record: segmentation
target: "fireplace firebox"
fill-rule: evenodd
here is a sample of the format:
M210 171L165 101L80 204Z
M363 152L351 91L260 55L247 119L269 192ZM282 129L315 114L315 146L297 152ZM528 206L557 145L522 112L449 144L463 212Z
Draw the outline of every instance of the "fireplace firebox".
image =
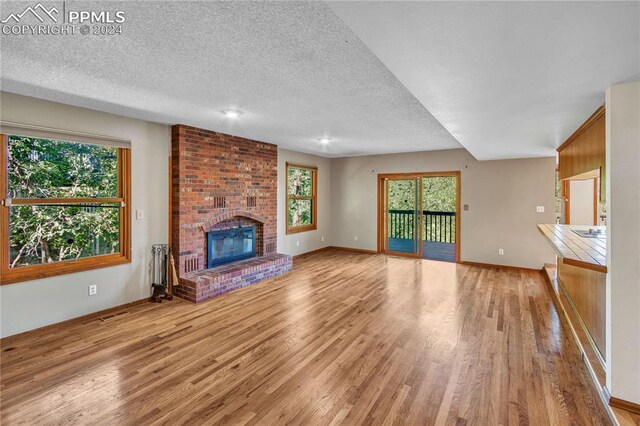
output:
M208 268L210 268L241 260L252 258L256 256L256 226L246 226L220 230L208 231L207 236Z

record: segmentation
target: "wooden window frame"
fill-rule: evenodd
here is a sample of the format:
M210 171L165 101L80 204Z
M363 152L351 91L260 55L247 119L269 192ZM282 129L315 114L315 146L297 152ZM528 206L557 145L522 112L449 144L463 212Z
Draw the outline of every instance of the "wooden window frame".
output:
M378 174L378 179L377 224L377 253L389 254L385 247L386 199L384 184L385 180L390 179L407 179L429 177L456 177L456 225L455 229L456 237L456 263L465 263L461 259L462 231L461 233L462 220L462 198L461 171L442 171L440 172L424 172L392 173ZM393 252L393 256L400 256L418 258L422 258L422 247L418 256L410 253ZM422 190L420 190L420 205L422 205Z
M10 205L84 204L89 203L121 203L120 212L120 252L116 253L92 256L79 259L66 260L45 264L41 264L10 268L10 233L9 213L10 207L7 202L8 190L8 145L9 135L0 133L0 266L0 285L33 280L129 263L131 262L131 217L130 213L131 195L131 153L129 148L116 147L118 159L118 193L116 198L55 198L41 199L15 198L10 200ZM61 140L53 136L51 140Z
M286 235L310 231L317 229L317 184L318 168L315 166L311 166L292 163L287 162L285 169L285 193L286 197L285 206L285 221ZM312 177L312 192L311 196L293 196L289 195L288 175L290 167L291 168L310 170ZM289 201L298 199L307 199L311 200L312 216L312 223L308 225L298 226L289 226Z

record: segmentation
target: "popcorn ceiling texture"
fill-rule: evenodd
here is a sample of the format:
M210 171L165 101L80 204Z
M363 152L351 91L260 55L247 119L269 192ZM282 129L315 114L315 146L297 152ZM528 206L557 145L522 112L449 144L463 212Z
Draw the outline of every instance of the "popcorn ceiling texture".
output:
M461 147L458 141L478 160L549 156L604 100L604 92L608 85L640 79L640 2L449 2L343 1L321 2L170 1L92 2L67 2L73 9L125 11L122 36L0 36L2 90L165 124L180 123L275 144L291 150L332 157L436 150ZM27 2L2 2L1 17L23 10ZM237 120L226 119L220 110L237 108L245 113ZM323 146L317 139L329 135L333 142ZM39 24L33 17L24 24Z
M337 156L459 148L459 144L331 10L324 2L74 2L74 9L124 11L127 20L122 24L122 35L28 36L1 36L0 41L2 52L2 89L7 91L165 124L180 123L275 144L284 148L326 156ZM235 107L244 112L238 120L228 120L220 111ZM3 15L25 5L8 3L3 8ZM328 135L333 139L327 147L317 140Z

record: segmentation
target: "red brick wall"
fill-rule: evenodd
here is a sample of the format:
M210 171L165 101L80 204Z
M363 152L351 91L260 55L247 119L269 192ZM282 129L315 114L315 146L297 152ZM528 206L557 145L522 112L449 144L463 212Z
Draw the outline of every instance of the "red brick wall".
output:
M172 129L172 241L180 276L186 272L206 269L206 232L212 228L223 229L225 225L257 224L257 251L259 255L274 254L277 240L277 146L182 125L174 125ZM255 196L255 203L247 199ZM221 202L224 196L224 207Z

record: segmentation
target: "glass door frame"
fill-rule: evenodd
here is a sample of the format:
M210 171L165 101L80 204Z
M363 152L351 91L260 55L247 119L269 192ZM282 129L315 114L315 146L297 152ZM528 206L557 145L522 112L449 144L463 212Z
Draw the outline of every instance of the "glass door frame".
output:
M423 213L422 182L423 177L456 177L456 226L455 230L456 234L456 263L461 263L461 221L461 171L442 171L440 172L387 173L378 174L378 209L377 213L378 217L378 248L378 253L382 253L388 255L401 256L415 258L422 258L423 253L422 232ZM411 253L391 251L388 249L387 236L387 201L386 182L389 180L403 180L418 179L419 218L418 233L419 238L417 253Z
M383 208L381 212L383 216L382 227L382 241L378 242L382 244L383 253L390 255L395 255L418 258L422 258L422 195L421 178L418 176L406 175L408 176L398 176L384 177L381 182L382 184L382 200ZM393 251L389 249L388 244L388 198L387 189L390 181L414 181L416 186L416 194L414 212L414 252Z

